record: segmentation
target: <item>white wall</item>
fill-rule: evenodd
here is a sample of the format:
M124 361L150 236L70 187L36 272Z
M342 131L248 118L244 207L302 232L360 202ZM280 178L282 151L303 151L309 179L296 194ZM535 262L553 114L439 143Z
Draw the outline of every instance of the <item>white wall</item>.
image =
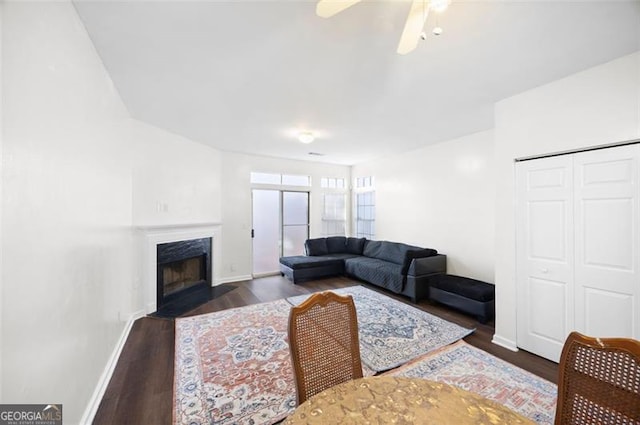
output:
M514 159L524 157L607 144L640 138L640 52L638 52L498 102L495 107L496 199L496 331L494 341L514 349L516 341L515 231L514 212L515 201Z
M133 217L134 225L143 225L147 226L168 224L191 223L220 222L222 217L221 202L221 155L219 151L149 125L137 122L133 129L136 140L135 148L133 182Z
M132 133L135 137L133 169L133 220L136 236L136 249L134 255L138 273L134 283L134 291L131 295L131 312L138 314L143 311L149 311L149 303L155 304L155 294L150 297L149 292L155 293L155 274L150 278L146 260L146 232L149 226L220 223L222 218L221 203L221 155L220 151L138 121L132 120ZM220 279L219 265L222 254L220 235L216 234L213 244L213 276L214 282Z
M320 188L320 177L336 177L350 180L350 167L343 166L291 160L224 152L222 156L222 184L224 188L222 198L222 218L223 260L222 281L233 281L250 277L252 272L252 262L251 258L252 244L250 233L252 227L251 206L251 195L250 172L278 173L311 176L312 182L310 201L310 237L319 237L322 229L321 219L323 204L322 192Z
M494 282L494 208L493 131L485 131L379 160L354 166L352 172L354 178L362 176L375 176L376 202L376 239L384 239L434 248L447 256L448 273L466 276L490 282Z
M220 153L131 119L70 2L2 2L2 142L0 251L2 264L0 275L2 285L0 346L2 403L64 403L65 425L79 422L132 313L143 308L138 286L140 273L133 237L134 225L190 223L219 221L221 217ZM167 205L167 211L157 211L158 201ZM170 169L162 166L170 159ZM157 152L146 155L153 147Z
M3 299L2 313L3 403L64 403L65 423L76 423L84 409L123 325L118 318L124 307L120 294L127 293L133 274L131 258L131 142L122 131L127 114L71 5L67 3L29 3L5 2L3 29L4 154L2 207Z

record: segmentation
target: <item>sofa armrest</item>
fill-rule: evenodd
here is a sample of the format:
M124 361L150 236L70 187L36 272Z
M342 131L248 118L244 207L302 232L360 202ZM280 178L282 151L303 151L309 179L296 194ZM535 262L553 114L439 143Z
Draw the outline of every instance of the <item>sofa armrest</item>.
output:
M433 256L413 259L407 272L407 276L418 276L437 273L446 273L446 255L438 254Z

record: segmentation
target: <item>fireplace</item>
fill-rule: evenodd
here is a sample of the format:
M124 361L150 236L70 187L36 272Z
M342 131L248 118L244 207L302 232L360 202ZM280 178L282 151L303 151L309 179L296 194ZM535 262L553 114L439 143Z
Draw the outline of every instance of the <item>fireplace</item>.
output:
M180 303L182 299L188 297L196 291L211 287L212 281L211 259L212 251L212 237L162 243L157 245L157 310L159 311L173 304Z
M204 273L208 286L201 284L195 287L202 287L202 292L209 292L218 281L221 247L219 233L221 229L221 222L203 222L201 223L142 225L137 226L136 236L140 247L140 258L143 264L140 282L142 298L141 310L133 312L134 316L141 317L145 314L158 315L161 304L165 301L170 301L172 297L184 298L184 292L190 293L193 288L188 288L184 291L179 291L169 295L170 300L164 300L164 281L161 292L158 288L158 276L165 272L160 270L159 264L165 265L173 259L182 260L201 256L207 252L208 258L204 261L208 270ZM189 245L195 245L195 249L184 250L171 248L172 243L177 243L179 248L182 242L195 241ZM175 303L167 303L162 310L175 307ZM183 308L173 310L179 311L178 315L182 315ZM182 250L183 255L174 255ZM160 293L163 297L158 301ZM167 292L172 292L170 287ZM174 287L180 287L177 283ZM166 315L162 317L170 317Z

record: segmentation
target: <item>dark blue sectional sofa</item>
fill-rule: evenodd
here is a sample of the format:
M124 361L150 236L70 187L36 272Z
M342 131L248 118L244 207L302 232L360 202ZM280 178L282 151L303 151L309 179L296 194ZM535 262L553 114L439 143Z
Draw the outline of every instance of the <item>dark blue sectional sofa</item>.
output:
M429 292L429 281L439 274L446 273L446 256L438 253L435 249L423 248L396 242L367 240L363 238L330 237L309 239L305 243L306 256L298 256L280 257L280 272L296 283L301 280L313 279L335 275L347 275L387 289L395 293L409 296L414 303L427 296Z

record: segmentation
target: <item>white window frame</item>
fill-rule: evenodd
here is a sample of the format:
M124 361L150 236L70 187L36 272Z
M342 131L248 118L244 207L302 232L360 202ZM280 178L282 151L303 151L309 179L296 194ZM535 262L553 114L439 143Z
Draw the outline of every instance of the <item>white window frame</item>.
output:
M252 186L256 185L257 186L263 185L276 186L299 187L311 187L311 176L307 175L300 175L276 173L250 172L250 182Z
M353 221L355 237L364 237L368 239L375 239L375 178L372 176L365 177L358 177L354 179ZM360 203L361 200L366 200L367 204L361 205Z
M343 191L332 191L323 193L323 199L322 228L322 237L335 236L346 236L347 228L347 193ZM334 205L333 212L328 211L327 198L330 197L342 197L342 208L341 217L337 217L340 213L334 210L338 207Z

